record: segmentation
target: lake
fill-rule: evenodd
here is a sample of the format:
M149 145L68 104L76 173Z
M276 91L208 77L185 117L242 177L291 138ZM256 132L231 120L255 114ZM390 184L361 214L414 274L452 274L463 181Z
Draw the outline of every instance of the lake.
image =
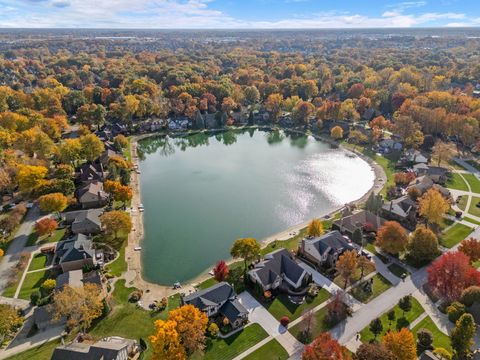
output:
M357 157L348 157L346 151L332 148L329 144L315 140L313 137L276 131L270 132L250 129L241 131L228 131L215 134L202 133L183 137L152 137L139 141L141 196L145 209L144 216L145 235L142 245L143 276L146 280L160 284L170 285L177 281L184 282L193 278L213 265L216 261L229 258L229 250L235 239L243 237L254 237L259 240L297 224L325 215L347 203L361 197L373 186L374 172L365 161Z

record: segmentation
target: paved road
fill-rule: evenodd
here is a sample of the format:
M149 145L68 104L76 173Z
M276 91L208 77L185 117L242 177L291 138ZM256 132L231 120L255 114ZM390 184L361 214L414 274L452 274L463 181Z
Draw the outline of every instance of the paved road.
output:
M12 241L5 255L0 262L0 294L7 286L9 277L11 270L16 264L20 258L20 254L23 252L29 236L36 221L41 217L39 209L36 206L29 210L22 223L16 233L15 237Z

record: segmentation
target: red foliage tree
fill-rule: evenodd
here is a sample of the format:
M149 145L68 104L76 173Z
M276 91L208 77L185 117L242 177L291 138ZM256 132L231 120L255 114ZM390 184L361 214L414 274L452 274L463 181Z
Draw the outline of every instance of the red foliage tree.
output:
M58 227L58 223L56 220L49 218L44 218L35 223L35 228L39 236L42 236L47 234L51 235L56 228Z
M472 237L471 239L465 240L462 241L458 249L460 251L466 255L470 258L470 262L475 262L480 259L480 241L479 241Z
M311 345L307 345L302 356L302 360L329 360L333 359L338 360L350 360L350 357L342 346L336 340L332 338L330 333L326 332L321 334L313 341Z
M433 291L446 300L451 301L457 300L460 298L462 291L471 286L476 285L480 285L480 273L470 265L470 258L462 252L449 252L444 254L430 265L428 269L428 284Z
M215 279L220 282L225 280L228 277L229 271L228 265L224 262L226 261L220 260L222 261L217 262L213 270Z
M287 327L290 321L289 317L287 316L283 316L280 320L280 322L282 326Z

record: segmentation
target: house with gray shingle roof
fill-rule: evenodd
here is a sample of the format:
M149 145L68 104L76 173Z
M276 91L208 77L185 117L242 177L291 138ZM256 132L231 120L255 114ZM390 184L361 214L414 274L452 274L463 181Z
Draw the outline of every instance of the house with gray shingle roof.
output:
M340 256L346 251L355 250L352 242L346 237L341 234L338 230L335 230L318 237L309 237L302 239L299 251L302 257L320 267L333 267Z
M51 360L121 360L126 360L139 351L137 343L135 340L126 339L118 337L109 337L111 338L106 338L93 344L85 342L74 342L70 344L58 346L54 351L52 355Z
M399 222L408 229L414 229L416 225L417 221L417 212L418 206L417 202L412 199L407 195L401 197L384 203L381 210L381 215L387 219Z
M248 312L238 300L237 295L231 285L225 282L221 282L210 287L182 297L181 300L182 305L189 304L194 306L205 313L209 318L218 316L222 316L226 317L233 328L237 328L245 324L248 320Z
M88 162L84 164L79 168L79 180L83 183L89 183L95 181L103 182L106 178L107 174L104 170L103 164L99 163L92 163Z
M67 272L73 270L80 270L86 266L91 267L95 266L100 260L96 258L103 255L101 252L97 252L93 247L93 241L83 234L77 234L71 238L57 243L55 250L54 264L56 264L60 266L63 272Z
M71 229L74 234L90 234L92 235L101 233L101 225L100 216L104 210L100 209L89 209L87 210L83 210L67 212L62 214L62 218L67 225L71 225Z
M77 201L81 204L83 209L96 208L105 206L108 202L109 197L107 193L103 190L103 183L98 181L94 181L77 189L76 193Z
M251 280L255 283L261 286L264 291L277 289L283 284L294 290L298 290L308 284L311 280L311 275L298 265L289 251L282 248L265 255L263 260L256 264L254 268L248 273Z
M347 216L341 218L333 222L332 226L332 230L339 230L343 234L345 234L351 238L356 229L363 230L366 225L371 226L371 231L377 232L380 227L386 222L386 220L371 212L366 210L362 210Z

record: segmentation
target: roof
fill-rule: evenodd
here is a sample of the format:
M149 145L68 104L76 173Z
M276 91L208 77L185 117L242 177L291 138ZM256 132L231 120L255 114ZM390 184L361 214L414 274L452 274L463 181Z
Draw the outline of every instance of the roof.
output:
M327 252L331 252L347 250L353 250L354 248L349 242L339 231L335 230L316 238L310 239L304 239L305 242L311 245L311 249L315 251L318 254L312 254L319 258L323 257Z
M426 174L415 179L409 184L408 188L414 187L418 189L422 194L432 187L434 185L434 181L428 176Z
M383 210L402 217L407 217L411 210L416 207L416 202L407 195L404 196L385 203L382 207Z
M305 270L296 263L292 258L288 250L284 249L279 249L264 256L264 260L257 264L251 272L255 272L264 286L272 283L279 277L287 277L291 282L296 283L304 274Z
M71 223L72 225L81 226L85 223L86 224L92 224L101 227L100 215L103 213L102 209L89 209L87 210L81 210L63 213L64 218L67 223Z
M373 225L375 229L379 228L387 221L372 212L365 210L360 211L335 221L334 224L341 228L347 229L347 230L352 233L358 228L362 228L367 222Z
M131 340L115 338L115 341L99 341L92 345L91 344L75 342L67 345L58 346L54 351L50 360L66 360L64 359L73 360L116 360L119 352L133 345L133 341Z
M69 239L62 241L58 242L56 248L55 252L59 259L59 263L81 260L87 258L94 258L95 254L95 251L92 247L92 241L82 234L77 234Z
M221 307L220 312L226 317L227 317L230 322L230 323L234 323L239 317L242 317L248 314L248 310L236 299L228 301Z
M221 282L206 289L201 290L185 296L183 298L184 303L193 305L199 309L203 311L206 307L213 306L217 306L232 298L234 298L236 295L232 286L225 282Z
M83 286L83 274L82 270L72 270L74 271L69 271L61 274L57 276L56 281L56 290L60 290L64 288L63 287L67 285L71 287L79 287Z
M84 195L89 194L93 196L97 196L101 199L105 199L109 197L108 196L106 192L104 192L103 187L103 183L102 183L98 181L94 181L82 187L77 190L77 196L80 202L82 201L82 197L84 197Z
M104 173L103 166L102 164L94 163L86 163L80 167L80 179L82 182L93 181L102 181L104 177Z

